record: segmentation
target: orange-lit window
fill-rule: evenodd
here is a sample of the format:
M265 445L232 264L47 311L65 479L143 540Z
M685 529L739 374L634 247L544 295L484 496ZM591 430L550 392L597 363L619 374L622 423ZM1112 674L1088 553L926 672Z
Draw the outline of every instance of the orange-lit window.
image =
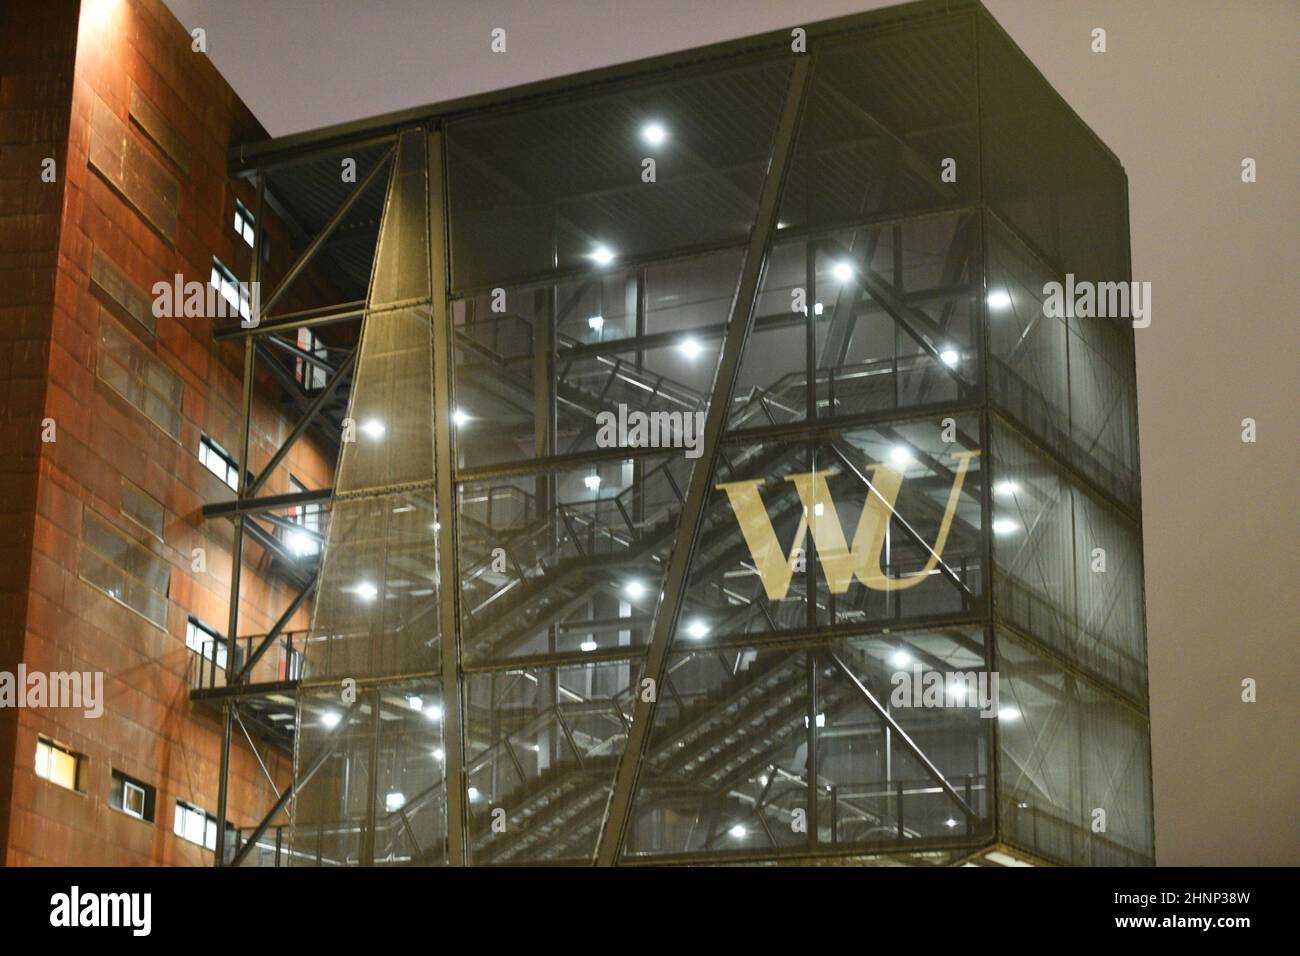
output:
M38 776L67 789L78 791L84 791L84 756L76 753L44 737L39 737L36 750L35 769Z

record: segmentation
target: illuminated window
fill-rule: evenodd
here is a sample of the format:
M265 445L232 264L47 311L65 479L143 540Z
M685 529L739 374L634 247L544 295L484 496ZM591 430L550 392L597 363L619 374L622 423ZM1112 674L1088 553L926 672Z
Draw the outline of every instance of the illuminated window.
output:
M284 536L285 543L290 552L299 557L314 555L319 553L321 544L320 539L322 505L318 502L294 506L289 518L304 530L287 530ZM309 489L291 474L290 479L290 488L293 493L304 493Z
M210 280L210 284L218 291L229 306L232 313L236 311L243 320L250 319L250 297L248 286L238 280L230 269L214 257Z
M37 776L70 790L81 792L85 792L85 780L86 758L81 754L75 752L45 737L39 737L36 750L35 769Z
M216 844L217 821L215 816L199 807L177 799L174 821L174 833L181 838L214 851ZM228 824L226 830L228 836L234 832L234 828Z
M201 435L200 444L198 455L200 462L225 483L233 490L238 490L238 468L232 456L219 444L205 435Z
M325 369L302 358L297 358L295 368L295 378L306 390L311 391L324 387L327 381ZM327 358L327 349L320 340L310 329L300 328L297 332L297 349L323 360Z
M217 666L223 669L227 667L227 642L219 633L208 627L192 615L187 619L186 645L207 660L214 660Z
M236 199L234 219L234 231L250 248L254 247L256 236L256 219L242 201ZM264 234L262 238L263 256L263 262L269 261L270 241L268 236Z
M110 804L114 809L146 822L153 822L155 815L155 803L156 791L153 787L114 769L112 773Z

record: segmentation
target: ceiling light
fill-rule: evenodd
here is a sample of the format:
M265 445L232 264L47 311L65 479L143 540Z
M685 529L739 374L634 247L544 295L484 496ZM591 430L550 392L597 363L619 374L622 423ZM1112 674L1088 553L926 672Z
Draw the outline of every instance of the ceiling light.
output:
M1001 495L1015 495L1021 490L1018 482L1009 480L999 482L994 485L994 492Z
M443 714L441 706L435 704L428 707L425 711L425 715L431 720L437 721L441 719Z
M362 426L363 431L373 438L378 438L383 435L386 429L383 423L377 419L369 419Z
M736 839L743 839L747 834L747 829L742 825L738 824L733 826L729 829L729 834Z
M367 581L363 581L356 584L353 588L353 592L360 598L365 601L373 601L377 596L378 590L373 583Z
M645 592L645 587L640 581L628 581L624 588L624 594L629 598L635 600L643 596Z
M703 350L703 348L699 341L693 338L688 338L679 343L679 348L687 358L693 359L699 356Z
M476 787L470 786L467 790L467 796L470 801L477 801L480 797L480 792Z
M388 812L395 812L405 805L406 800L403 794L397 791L392 791L387 794L385 798L385 805Z
M408 695L407 700L408 706L413 710L419 711L423 709L423 701L421 697L417 695Z
M660 145L666 138L667 134L665 129L660 123L648 123L641 131L642 138L648 143L652 145Z
M955 349L949 348L940 352L940 358L948 367L954 367L960 362L960 353Z
M465 412L457 408L453 413L453 420L456 426L460 426L464 425L470 420L470 416Z
M688 624L687 629L689 636L695 639L703 639L709 632L709 628L703 621L696 619Z
M832 269L832 274L835 279L841 283L849 281L853 277L854 271L852 264L846 261L842 261L835 264Z
M613 261L614 257L614 253L607 247L603 245L597 245L588 256L599 265L606 265Z
M814 306L814 315L822 315L824 310L824 305L820 302L816 302Z
M438 748L433 751L433 756L437 761L442 762L445 758L445 753L442 748Z
M580 650L584 652L591 652L596 650L598 646L596 641L589 639L580 643Z
M311 539L306 535L301 532L293 531L288 534L286 538L286 545L291 553L297 556L302 556L313 552Z
M603 316L599 315L588 317L587 323L590 330L599 331L603 328L604 322Z
M1020 711L1014 706L999 708L998 714L999 720L1012 721L1019 719L1021 715Z
M987 302L990 307L996 309L1004 309L1011 305L1012 301L1011 296L1004 290L996 290L989 293L987 297Z
M584 478L584 484L586 488L592 491L596 491L600 487L601 479L598 475L589 475Z
M1016 521L1004 518L994 519L992 526L993 533L1002 535L1014 533L1021 527Z
M889 454L890 463L899 468L906 466L913 461L913 457L910 451L904 446L899 445L891 448Z
M890 660L891 664L896 667L901 668L905 667L912 662L912 658L910 654L902 650L898 650L891 655Z
M956 819L950 818L945 821L945 826L950 828L954 828L958 825Z
M321 714L321 723L327 728L332 728L338 725L341 719L341 715L338 711L328 710Z

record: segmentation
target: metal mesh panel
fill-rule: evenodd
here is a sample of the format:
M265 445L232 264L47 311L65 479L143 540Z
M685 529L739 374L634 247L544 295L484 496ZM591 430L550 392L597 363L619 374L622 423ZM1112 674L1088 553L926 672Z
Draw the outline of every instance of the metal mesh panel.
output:
M1106 696L1082 678L1071 675L1000 630L996 642L1003 706L1018 716L999 721L1002 785L1002 819L1006 838L1042 856L1062 862L1095 865L1149 865L1153 854L1153 829L1150 806L1149 731L1146 721L1136 712Z

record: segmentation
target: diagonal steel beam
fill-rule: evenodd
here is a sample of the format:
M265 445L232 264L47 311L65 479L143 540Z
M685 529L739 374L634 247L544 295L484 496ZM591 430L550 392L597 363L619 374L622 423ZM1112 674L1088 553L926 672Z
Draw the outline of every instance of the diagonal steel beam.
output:
M317 571L292 601L259 645L251 654L231 683L237 684L245 682L251 674L254 667L272 643L283 631L289 621L315 589L319 581L319 571Z
M262 303L261 314L266 314L298 277L346 216L353 206L376 179L380 172L388 166L396 151L396 146L389 148L355 187L329 220L290 268L270 296Z
M427 159L429 265L433 344L434 426L434 462L437 513L440 526L436 543L439 579L440 674L443 691L444 749L444 777L446 781L447 859L455 867L467 863L467 802L465 796L465 742L462 707L460 577L458 572L456 463L453 389L454 325L448 304L449 282L446 242L445 145L441 129L428 132Z
M959 807L968 819L974 818L976 814L961 795L954 789L943 774L871 693L841 658L831 649L827 654L830 658L897 737L917 759L932 778Z
M245 497L253 497L273 472L283 461L299 438L303 435L321 411L331 400L349 371L355 363L358 349L354 349L340 365L332 378L320 391L305 411L293 430L281 444L271 459L246 489Z
M686 579L698 544L721 440L729 416L744 347L754 323L756 298L776 224L812 66L810 55L795 58L785 101L774 133L772 149L725 334L704 431L704 455L695 463L679 523L679 547L672 553L658 602L641 682L653 680L653 692L639 694L625 751L621 757L596 849L596 864L612 866L619 858L630 819L636 786L657 708L658 691L663 682L672 636L677 628L687 584Z

